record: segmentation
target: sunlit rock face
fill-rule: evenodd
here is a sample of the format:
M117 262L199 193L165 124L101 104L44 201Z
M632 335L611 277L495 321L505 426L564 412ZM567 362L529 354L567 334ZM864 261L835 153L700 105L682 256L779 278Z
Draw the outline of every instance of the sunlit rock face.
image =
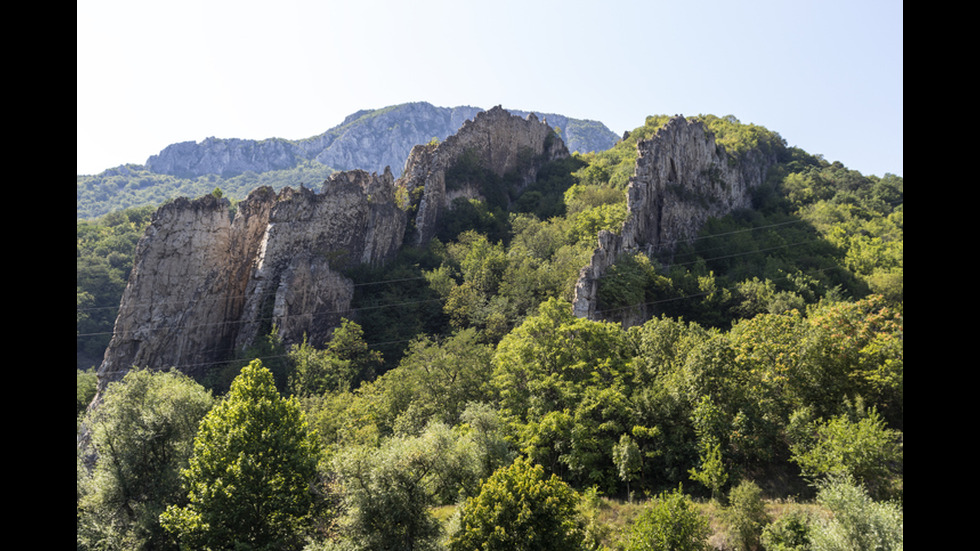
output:
M423 244L434 236L439 219L449 208L453 194L447 187L446 174L453 166L464 158L501 177L509 175L525 185L533 180L537 171L544 163L569 156L568 148L547 123L530 114L523 118L513 115L499 106L480 113L463 124L459 131L442 142L417 146L412 150L398 184L413 203L415 231L410 238L413 244ZM466 191L467 182L456 182L457 187Z
M598 280L602 275L621 255L640 252L666 259L679 244L692 241L708 219L723 216L740 209L751 207L751 190L764 182L768 169L776 163L776 159L759 151L750 151L736 159L727 153L701 123L675 116L654 136L637 144L638 155L635 170L627 189L628 213L626 220L618 233L604 231L598 237L597 247L590 262L580 273L573 306L575 314L580 317L594 318L596 314Z
M173 366L189 374L199 375L253 343L275 326L284 342L293 344L308 335L312 342L323 342L349 308L354 284L340 273L352 265L384 263L397 253L403 239L407 216L395 203L394 180L389 171L380 175L356 171L333 174L320 191L286 188L277 194L268 188L259 188L237 206L232 217L229 201L209 195L196 200L179 199L159 209L138 246L133 270L122 299L112 339L99 370L100 389L135 366L163 370Z

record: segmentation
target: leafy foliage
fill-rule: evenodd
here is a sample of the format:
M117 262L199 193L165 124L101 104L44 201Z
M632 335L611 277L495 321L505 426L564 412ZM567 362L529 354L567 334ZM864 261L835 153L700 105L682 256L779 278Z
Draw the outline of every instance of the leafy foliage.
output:
M830 519L817 523L811 530L811 548L815 551L842 551L899 550L903 549L904 516L899 506L891 502L876 502L867 495L862 487L848 477L827 479L820 486L817 501L831 511L833 515Z
M80 468L77 536L80 549L151 549L166 548L169 539L157 519L168 505L182 500L179 474L188 464L199 422L212 407L213 398L198 384L178 372L154 372L135 370L126 374L122 381L108 384L99 407L88 412L82 424L89 431L94 464Z
M816 478L828 476L850 476L878 496L889 496L892 479L900 469L902 458L901 436L899 432L886 427L883 420L875 409L866 412L858 410L854 416L843 414L822 422L812 422L810 426L798 429L799 433L808 434L794 443L792 461L800 465L804 475Z
M98 365L101 361L110 338L121 296L128 280L137 243L149 223L151 215L155 209L150 206L111 212L94 221L78 220L76 226L76 266L77 312L76 327L77 341L76 356L78 369L87 369Z
M340 326L335 329L324 349L320 350L310 345L305 339L301 344L290 347L289 356L294 365L289 376L289 386L291 393L297 396L321 395L331 391L348 390L358 387L364 381L372 380L383 365L383 359L379 352L370 349L364 339L364 333L360 325L344 318Z
M310 490L318 458L316 442L295 399L283 399L276 389L271 373L254 360L235 379L227 396L210 411L201 422L188 468L182 472L183 486L188 496L184 506L171 505L161 516L161 523L181 544L194 547L231 548L237 545L268 549L298 549L313 509L313 496Z
M332 467L339 474L345 497L344 516L341 520L339 539L354 548L374 550L433 549L442 529L428 508L454 497L462 490L475 486L475 473L478 468L464 440L457 437L444 423L431 423L419 434L399 434L383 441L378 446L366 445L351 447L336 455Z
M800 511L792 511L783 515L764 527L760 536L760 544L768 551L810 551L810 534L813 521L807 513Z
M709 533L708 522L695 507L679 486L676 490L659 494L640 514L631 527L626 545L623 547L627 551L699 551L707 549L707 540Z
M765 510L761 489L752 481L744 480L732 489L729 495L729 506L725 512L726 522L732 528L736 549L745 551L758 549L763 528L770 523L770 519Z
M448 546L453 551L477 550L569 550L582 549L585 535L582 519L578 515L579 495L555 475L547 476L541 466L519 458L512 465L499 469L481 486L479 494L467 500L462 508L458 531L451 534Z

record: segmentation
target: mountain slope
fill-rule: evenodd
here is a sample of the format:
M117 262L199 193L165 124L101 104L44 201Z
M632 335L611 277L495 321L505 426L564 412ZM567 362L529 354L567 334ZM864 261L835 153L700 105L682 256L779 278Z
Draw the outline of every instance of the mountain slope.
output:
M160 203L178 196L198 196L219 187L232 199L243 199L251 190L264 185L277 189L288 186L317 185L335 171L358 169L381 173L388 166L396 177L400 175L412 147L433 140L444 140L484 109L466 106L446 108L423 102L417 102L352 113L339 125L319 135L299 140L276 138L259 140L208 138L199 143L190 141L173 144L148 159L145 165L127 165L107 170L97 176L77 176L77 218L92 218L117 209ZM601 123L553 114L537 114L553 127L558 127L569 150L581 152L602 151L614 145L618 137ZM512 114L525 118L529 112L511 110Z

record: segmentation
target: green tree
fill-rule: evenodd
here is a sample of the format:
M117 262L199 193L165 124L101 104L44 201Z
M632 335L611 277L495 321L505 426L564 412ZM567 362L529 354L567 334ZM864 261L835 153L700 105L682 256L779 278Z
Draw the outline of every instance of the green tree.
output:
M693 502L679 489L661 493L639 515L631 527L623 550L628 551L703 551L707 549L707 540L710 533L708 522L694 506Z
M901 472L902 456L902 433L886 428L883 420L874 408L866 413L859 407L853 416L845 415L836 416L828 420L811 422L805 427L794 426L792 433L813 435L806 437L798 437L792 446L792 461L799 465L804 475L813 478L848 475L853 477L875 496L884 497L891 495L893 480Z
M482 486L478 495L467 500L461 510L458 529L450 536L448 548L453 551L484 550L559 550L568 551L582 548L585 535L584 523L578 512L580 497L573 489L554 475L547 477L542 467L519 457L512 465L497 470Z
M186 505L169 507L161 517L162 524L185 547L218 549L297 549L314 506L311 485L315 479L318 454L315 437L309 429L296 398L283 399L276 389L271 372L263 367L260 360L253 360L232 383L230 393L202 420L188 468L182 472L187 499Z
M335 329L323 350L318 350L305 340L301 344L290 347L289 357L295 365L289 376L289 391L299 396L313 396L331 392L354 390L364 381L372 380L384 363L381 353L370 349L364 338L364 331L360 325L345 318L341 320L341 325Z
M80 416L90 404L96 393L97 387L97 375L95 369L82 370L77 368L76 373L76 415Z
M177 372L155 372L133 369L120 381L109 384L100 405L86 413L82 426L90 432L91 451L96 459L89 470L80 469L77 536L80 547L96 549L163 549L167 538L157 519L167 506L181 499L180 470L187 466L198 424L214 403L211 394L196 382Z
M760 538L760 542L766 551L810 551L810 536L812 520L807 512L799 510L792 510L784 514L768 525L764 526Z
M624 432L630 429L630 421L632 417L632 408L622 389L616 385L605 387L599 384L586 384L582 397L573 412L573 425L571 431L570 450L562 460L570 469L572 477L566 480L577 485L597 485L601 491L614 492L619 485L619 466L615 463L613 451Z
M904 364L904 331L903 308L885 304L883 297L871 295L863 299L851 302L841 302L816 309L808 318L813 331L803 346L808 362L814 366L816 384L824 388L823 401L817 411L820 416L827 417L839 412L842 395L854 401L859 395L870 405L875 406L891 427L899 429L903 426Z
M614 385L624 377L630 352L626 334L619 325L606 322L597 322L575 317L568 303L555 299L550 299L540 305L537 314L528 318L500 341L493 358L493 382L500 395L500 401L503 411L520 419L538 419L549 412L575 409L582 399L587 386L605 387Z
M470 402L460 416L461 423L458 427L463 436L471 442L480 465L479 477L484 480L499 468L512 462L515 456L506 438L504 421L498 410L492 405L480 402Z
M412 342L397 368L385 374L390 393L404 395L399 401L414 404L426 418L436 417L450 424L456 424L468 402L483 398L485 385L489 382L491 347L478 341L478 332L470 328L455 333L444 340L422 336Z
M342 490L344 512L340 520L337 542L349 548L375 551L392 550L417 550L434 548L441 529L429 508L452 500L467 488L475 488L478 464L467 448L445 424L431 423L418 435L396 435L375 446L369 445L351 446L337 453L332 462L332 470L337 473Z
M632 504L632 493L629 489L629 483L641 472L642 464L642 458L639 447L635 441L627 434L623 434L618 442L613 448L613 460L617 467L619 476L627 485L627 497Z
M700 483L710 490L713 499L718 499L722 488L727 482L728 478L728 474L723 463L720 444L715 443L712 445L707 445L701 456L700 468L691 468L689 471L691 479Z

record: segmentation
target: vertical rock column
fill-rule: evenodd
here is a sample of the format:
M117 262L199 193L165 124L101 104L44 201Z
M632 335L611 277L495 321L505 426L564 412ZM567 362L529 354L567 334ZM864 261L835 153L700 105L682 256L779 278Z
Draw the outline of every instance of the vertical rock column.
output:
M627 190L627 217L618 233L604 232L598 236L598 245L589 264L581 270L576 286L573 309L576 316L594 319L597 315L598 284L602 275L621 255L640 252L668 259L677 245L693 240L709 218L723 216L740 209L751 207L751 189L761 184L775 159L751 151L737 160L730 157L701 123L675 116L654 136L637 144L638 154L635 169Z
M123 295L112 338L98 372L100 391L110 382L119 380L134 366L160 370L175 367L188 374L199 374L212 363L227 356L233 344L252 261L274 197L270 190L263 188L242 202L234 219L230 216L228 200L207 196L192 201L182 198L159 208L137 247L133 269Z

